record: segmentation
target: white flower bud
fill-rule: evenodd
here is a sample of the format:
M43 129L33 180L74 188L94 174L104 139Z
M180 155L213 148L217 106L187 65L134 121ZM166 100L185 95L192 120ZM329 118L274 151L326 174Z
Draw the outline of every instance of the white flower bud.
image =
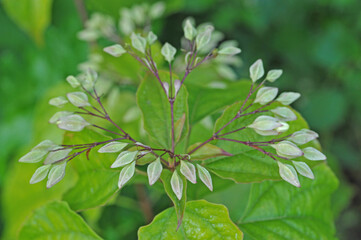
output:
M83 130L84 128L85 127L90 125L90 123L86 122L81 116L77 115L70 115L60 118L56 125L61 129L68 131L78 132Z
M173 60L176 53L176 50L172 45L167 42L167 43L164 44L161 50L161 53L169 63Z
M274 144L269 145L274 148L279 156L288 158L289 159L295 158L299 157L303 155L303 153L296 145L291 142L287 141L281 141L281 142Z
M194 165L190 163L185 161L181 161L180 172L191 182L195 184L196 182L196 170Z
M35 173L32 176L30 182L30 184L34 184L39 182L46 178L47 174L48 175L51 165L44 165L36 169Z
M303 129L301 130L296 132L291 135L288 139L289 140L297 144L301 145L311 141L317 138L318 138L319 135L315 132L311 130L307 129Z
M147 44L146 39L145 39L138 34L136 34L133 32L131 36L132 46L139 51L144 54L145 53L146 45Z
M165 3L160 1L161 2L157 2L153 4L150 8L149 13L150 18L155 19L160 18L163 14L165 10Z
M105 145L98 150L99 153L111 153L120 152L120 151L129 144L120 142L113 141L115 142L111 142Z
M278 107L276 108L271 110L271 112L272 112L279 116L281 120L286 121L293 121L297 119L297 117L295 113L290 109L287 107Z
M66 79L66 80L71 86L71 87L75 88L79 86L80 86L80 82L73 76L68 76Z
M279 135L280 132L276 130L279 129L277 128L274 130L270 130L264 131L256 129L254 129L256 133L257 133L262 136L270 136ZM280 128L283 126L279 127Z
M293 185L297 187L300 187L300 184L297 173L293 166L292 166L288 164L284 164L280 162L278 162L279 169L279 173L282 178L283 179Z
M207 26L204 31L198 34L196 38L196 45L198 50L203 48L210 42L213 29L215 29L211 26Z
M19 162L30 163L35 163L41 161L45 156L48 152L56 146L52 141L48 140L44 140L36 146L28 153L19 159Z
M268 131L273 130L277 128L283 126L281 125L278 119L268 116L258 116L253 123L248 126L250 128L256 129L262 131Z
M82 92L72 92L67 94L67 97L72 104L77 107L82 107L91 106L88 100L88 98L86 94Z
M314 175L312 171L308 165L304 162L292 161L297 171L297 172L306 177L312 179L314 179Z
M57 112L49 119L49 123L54 124L55 122L56 124L59 119L73 114L73 112L65 111L59 111L61 112Z
M134 161L128 165L125 166L121 171L119 176L118 185L119 189L120 189L133 177L135 170L135 161Z
M177 79L174 81L175 95L176 96L180 89L181 85L181 81Z
M190 19L186 19L184 24L183 31L184 29L184 34L185 38L191 41L196 37L197 33L197 31L191 22Z
M213 191L212 179L210 173L205 168L198 164L197 163L198 175L199 177L204 184L208 187L210 191Z
M130 163L134 161L136 156L138 153L138 151L134 151L132 152L128 151L124 151L119 154L117 158L111 166L111 168L116 168L121 167Z
M279 123L283 126L281 126L275 129L278 133L282 133L287 131L289 128L289 124L288 124L285 122L280 121Z
M292 92L282 92L284 93L279 94L281 95L275 100L283 104L284 105L289 105L295 101L300 97L300 93Z
M240 49L236 47L231 46L223 48L218 51L218 54L223 55L230 55L230 56L238 54L241 52L241 49Z
M169 84L167 82L163 82L163 85L166 92L167 97L169 97Z
M262 87L262 88L258 90L254 103L259 103L262 105L264 105L270 102L276 98L278 92L278 88L272 87Z
M54 147L54 151L51 151L48 155L44 162L45 165L50 164L52 164L60 161L64 161L69 154L72 150L73 149L63 149L63 147L59 146L55 148ZM57 150L57 149L61 149L62 150ZM55 151L56 150L58 151Z
M162 165L160 161L160 160L159 156L156 160L148 165L147 172L149 183L149 185L153 185L159 178L161 174L163 169Z
M264 75L264 72L263 63L261 59L259 59L254 63L252 64L249 70L250 72L250 77L252 81L252 82L256 82L259 79Z
M49 104L57 107L61 107L65 105L65 104L69 102L68 101L65 97L59 96L61 97L56 97L49 100Z
M282 75L283 71L279 69L274 69L276 70L271 70L267 73L266 80L271 81L269 82L273 82L275 81Z
M173 191L178 199L181 200L183 192L183 182L180 176L178 175L177 170L175 170L171 178L171 186Z
M60 181L62 180L62 179L65 175L65 171L67 163L65 160L64 162L58 165L56 165L52 166L48 175L47 185L46 183L47 188L50 188Z
M118 57L124 54L125 52L126 54L126 50L119 44L114 44L116 45L112 45L107 47L103 49L104 51L105 52L115 57Z
M304 148L303 151L305 158L306 158L313 161L326 160L326 156L322 153L316 149L312 147L306 147L308 148Z
M157 36L151 31L150 31L147 36L147 41L149 45L150 45L154 44L157 39Z

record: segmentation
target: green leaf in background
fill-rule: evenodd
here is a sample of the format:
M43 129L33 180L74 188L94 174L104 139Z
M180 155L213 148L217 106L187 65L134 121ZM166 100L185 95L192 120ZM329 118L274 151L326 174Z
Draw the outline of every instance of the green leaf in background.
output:
M2 2L7 13L13 21L28 34L33 38L35 42L39 45L43 44L43 35L46 28L50 23L51 19L51 14L52 0L40 0L42 1L34 0L20 0L16 1L10 0L3 0Z
M155 217L153 221L148 225L140 228L138 232L139 240L145 240L149 239L154 240L166 240L170 239L175 240L181 240L185 239L192 240L204 240L208 239L221 240L243 240L243 234L231 220L230 220L227 208L223 205L213 204L203 200L199 200L197 201L192 201L188 202L181 227L176 232L177 224L177 220L174 208L167 209Z
M335 227L333 223L333 213L330 206L330 197L337 187L338 181L328 166L324 164L320 164L313 169L315 176L315 180L311 180L304 177L300 178L301 182L301 188L294 187L285 182L271 182L257 183L253 184L248 199L248 203L246 208L240 215L236 221L238 225L245 234L245 238L249 240L257 240L261 239L274 240L284 239L287 240L301 239L314 240L330 240L335 239Z
M207 143L196 151L190 155L192 160L203 160L220 156L231 156L233 155L216 146L211 144ZM202 143L196 143L190 146L189 145L187 152L189 152L194 149Z
M144 78L137 91L137 102L143 114L144 127L151 137L156 142L161 146L169 149L171 141L170 128L171 130L171 120L170 105L164 92L160 84L154 76L149 75ZM186 114L186 119L188 118L188 106L187 102L188 94L186 88L182 87L178 94L174 106L174 120L176 121L181 118ZM169 82L169 74L165 72L160 72L160 79L164 82ZM183 133L188 132L188 121L186 120L183 129Z
M183 191L181 200L178 200L177 196L175 194L172 189L171 182L172 173L168 170L164 169L166 170L163 170L160 178L164 186L165 191L173 203L175 208L177 217L177 221L176 225L179 226L182 222L183 217L185 209L187 196L187 182L184 176L179 174L179 175L183 182Z
M99 206L105 204L114 194L118 189L117 185L119 174L119 170L112 170L110 166L116 158L117 154L106 154L98 153L96 149L93 149L89 155L89 161L84 153L70 162L68 167L72 167L78 174L79 178L75 186L65 193L63 199L68 202L72 209L77 210L82 210ZM67 132L64 137L64 144L76 144L96 142L110 139L94 131L86 129L79 133L73 133Z
M23 227L20 232L19 240L49 239L62 239L85 240L97 240L101 239L86 223L80 216L70 209L67 203L63 202L53 202L43 206L36 210L32 216L28 219Z

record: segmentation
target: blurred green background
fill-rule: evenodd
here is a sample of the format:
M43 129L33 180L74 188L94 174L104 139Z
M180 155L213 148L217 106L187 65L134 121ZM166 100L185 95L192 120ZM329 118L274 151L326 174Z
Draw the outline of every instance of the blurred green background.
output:
M165 16L156 22L158 33L162 42L168 41L177 46L183 33L181 26L184 17L193 16L197 23L212 22L216 28L224 33L226 39L234 39L238 41L241 49L242 67L235 70L239 77L248 77L248 68L257 58L262 58L267 69L276 68L284 68L284 75L276 84L282 91L289 90L301 92L302 98L293 106L302 113L309 123L311 128L320 133L320 140L327 155L329 163L340 179L340 187L334 195L333 204L338 235L342 239L358 239L361 233L361 137L361 2L357 0L306 0L302 1L280 0L173 0L166 2L167 12ZM0 232L13 232L7 209L8 201L4 187L14 184L13 176L16 169L17 157L34 142L34 129L37 107L50 90L69 75L78 73L78 64L87 60L89 49L88 43L78 40L77 34L82 28L81 15L75 5L83 1L59 0L2 0L0 6L0 194L1 207ZM121 220L127 219L130 209L109 207L106 208L99 221L99 225L107 239L112 239L120 226L125 227ZM118 18L120 8L147 1L85 0L86 11L88 15L94 12L100 12ZM126 221L130 225L142 222L142 214L134 215L132 221ZM21 185L12 190L21 192L29 186ZM89 216L97 219L96 212L88 212ZM13 199L20 204L29 199ZM129 207L134 203L127 198ZM131 197L133 192L124 193Z

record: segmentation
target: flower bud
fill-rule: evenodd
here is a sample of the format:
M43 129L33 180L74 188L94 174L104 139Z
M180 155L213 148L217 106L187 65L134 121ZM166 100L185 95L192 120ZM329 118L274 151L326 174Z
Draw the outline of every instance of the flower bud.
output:
M275 129L278 133L282 133L287 131L289 128L289 124L288 124L285 122L280 121L279 123L283 126L281 126Z
M212 179L210 174L205 168L198 164L197 163L198 175L199 177L204 184L208 187L210 191L213 191Z
M297 172L306 177L312 179L314 179L314 175L312 171L308 165L304 162L292 161L297 171Z
M158 18L162 16L165 10L165 3L160 1L161 2L157 2L152 5L151 6L149 12L149 14L150 18L154 19Z
M116 142L111 142L105 145L98 150L99 153L112 153L119 152L125 147L129 144L125 143L119 142L114 141Z
M61 112L57 112L49 119L49 123L53 124L57 122L59 119L73 114L73 112L65 111L59 111Z
M264 75L264 72L263 63L261 59L259 59L254 63L252 64L249 70L250 72L250 77L252 81L252 82L256 82L259 79Z
M300 94L295 92L285 92L281 93L279 97L275 100L283 104L284 105L289 105L295 101L300 97Z
M73 76L68 76L66 79L66 81L70 84L72 88L76 88L76 87L80 86L80 82Z
M276 144L271 144L270 146L274 148L279 156L288 158L289 159L295 158L299 157L303 155L303 153L296 145L291 142L287 141L282 141Z
M111 168L116 168L121 167L130 163L134 161L135 158L138 153L138 151L134 151L132 152L128 151L124 151L119 154L117 158L111 166Z
M67 163L67 161L64 161L63 163L56 165L52 166L48 175L47 185L46 183L47 188L50 188L57 183L62 180L62 179L65 175L65 171Z
M279 116L281 120L286 121L293 121L297 119L297 117L295 113L290 109L287 107L278 107L276 108L271 110L271 112L272 112Z
M188 20L185 20L184 27L183 26L184 34L185 38L191 41L196 37L197 33L197 31L191 22L190 19L186 19Z
M50 164L56 163L57 162L64 161L69 154L72 150L73 149L63 149L63 147L59 146L58 146L50 152L44 162L45 165ZM57 149L61 149L62 150L57 150Z
M178 199L181 200L183 192L183 182L180 176L178 175L177 170L175 170L171 178L171 186L173 191Z
M278 88L270 87L264 87L260 89L259 90L257 93L256 98L254 102L255 103L259 103L262 105L264 105L270 102L276 98L278 92Z
M230 55L230 56L238 54L241 52L241 49L237 48L238 47L228 46L230 47L225 47L219 50L218 53L218 54L223 55Z
M81 116L77 115L70 115L60 118L56 125L61 129L68 131L78 132L83 130L83 128L91 124L89 123L82 118Z
M174 81L175 95L176 96L180 89L181 85L181 81L177 79L177 80Z
M149 183L149 185L153 185L159 178L161 174L163 169L162 165L160 161L160 160L159 156L156 160L148 165L147 172Z
M147 41L149 45L150 45L154 44L157 39L157 36L151 31L150 31L147 36Z
M39 182L46 178L47 174L48 175L51 165L44 165L36 169L35 173L32 176L30 182L30 184L34 184Z
M169 84L167 82L163 82L163 86L166 92L167 97L169 97Z
M77 107L82 107L91 106L89 102L88 103L88 98L86 94L82 92L72 92L67 94L67 97L72 104Z
M176 49L170 44L169 43L165 43L162 48L161 51L161 53L170 64L172 60L173 60L176 53Z
M49 100L49 104L57 107L61 107L65 105L67 102L68 104L68 100L64 97L60 96L60 97L53 98Z
M277 128L282 126L279 121L278 119L268 116L258 116L253 123L248 126L250 128L251 128L262 131L268 131L273 130Z
M266 80L271 81L269 82L273 82L275 81L282 75L283 71L279 69L274 69L276 70L271 70L267 73Z
M119 176L118 185L119 189L120 189L133 177L135 170L135 161L133 161L133 162L125 166L121 171Z
M196 45L198 50L202 49L203 48L210 42L213 29L215 29L211 26L206 26L204 31L203 31L197 35L196 40Z
M118 57L124 54L125 52L126 54L126 50L119 44L114 44L116 45L112 45L107 47L103 49L104 51L105 52L115 57Z
M146 45L146 39L145 39L138 34L136 34L133 32L131 36L132 46L139 51L144 54L145 53Z
M196 172L195 167L194 165L190 163L185 161L181 161L180 172L191 182L195 184L196 182Z
M326 156L322 153L316 149L312 147L308 147L303 149L304 155L306 158L313 161L326 160Z
M288 139L289 140L297 144L301 145L311 141L317 138L318 138L318 134L315 132L311 130L306 129L302 129L302 130L296 132L291 135Z
M297 187L300 187L300 184L296 170L292 166L288 164L284 164L280 162L278 162L279 169L279 173L282 178L283 179L293 185Z

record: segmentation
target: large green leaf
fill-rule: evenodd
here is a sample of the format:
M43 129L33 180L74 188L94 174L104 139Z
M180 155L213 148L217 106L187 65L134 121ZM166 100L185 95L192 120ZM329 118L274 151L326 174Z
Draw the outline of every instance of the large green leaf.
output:
M142 80L137 92L137 103L141 110L143 115L144 127L151 137L154 143L158 143L162 147L169 149L171 145L171 118L170 105L164 92L160 84L154 76L150 74ZM174 106L174 122L182 118L183 114L186 114L186 120L183 129L183 135L188 132L188 105L187 101L188 95L186 88L182 87L177 96ZM160 77L163 82L169 82L169 74L165 72L161 72ZM176 79L176 76L172 77Z
M40 1L36 0L20 0L16 1L10 0L3 0L2 2L7 13L19 26L21 28L33 38L37 44L43 44L43 34L46 28L49 24L51 19L51 12L52 0L44 0Z
M200 200L198 201L193 201L187 202L187 204L182 225L177 232L176 230L177 226L177 217L174 208L167 209L155 217L153 221L148 225L140 228L138 232L138 236L140 240L145 240L149 239L156 240L160 240L164 239L169 240L179 240L183 239L194 240L217 239L222 240L226 239L233 240L239 240L243 239L243 234L230 219L227 208L223 205L212 204L204 200Z
M164 189L166 193L169 197L173 203L176 212L177 218L177 225L178 227L181 223L183 218L186 205L187 193L187 182L184 176L180 174L179 175L181 178L183 182L183 191L181 200L178 200L178 199L172 189L171 184L171 180L172 174L173 173L168 170L163 170L160 178L164 186Z
M214 88L205 86L201 86L191 82L187 82L187 86L189 93L189 105L190 121L192 124L200 120L208 115L233 103L241 99L245 98L250 88L250 81L236 81L238 82L227 83L223 83L225 88Z
M29 218L22 229L21 228L19 239L22 240L47 239L66 239L83 240L101 239L85 222L80 216L70 209L67 203L63 202L52 202L41 207L35 211L33 215Z
M330 197L333 191L337 188L338 182L335 176L326 164L320 164L313 169L315 176L315 181L300 176L302 188L296 188L285 182L272 182L256 183L252 185L246 209L242 212L236 221L238 225L245 234L245 238L251 240L265 239L270 240L277 240L281 239L290 240L298 239L317 240L330 240L335 239L335 228L333 222L333 214L330 207Z
M74 210L81 210L90 208L105 204L113 195L118 189L117 183L119 174L119 170L110 169L110 166L116 158L116 154L106 154L98 153L96 148L89 153L89 160L87 159L85 154L80 155L72 160L69 165L78 173L79 178L75 186L65 193L64 198ZM100 134L90 130L84 130L79 133L66 133L64 139L64 144L76 144L97 142L109 139Z

